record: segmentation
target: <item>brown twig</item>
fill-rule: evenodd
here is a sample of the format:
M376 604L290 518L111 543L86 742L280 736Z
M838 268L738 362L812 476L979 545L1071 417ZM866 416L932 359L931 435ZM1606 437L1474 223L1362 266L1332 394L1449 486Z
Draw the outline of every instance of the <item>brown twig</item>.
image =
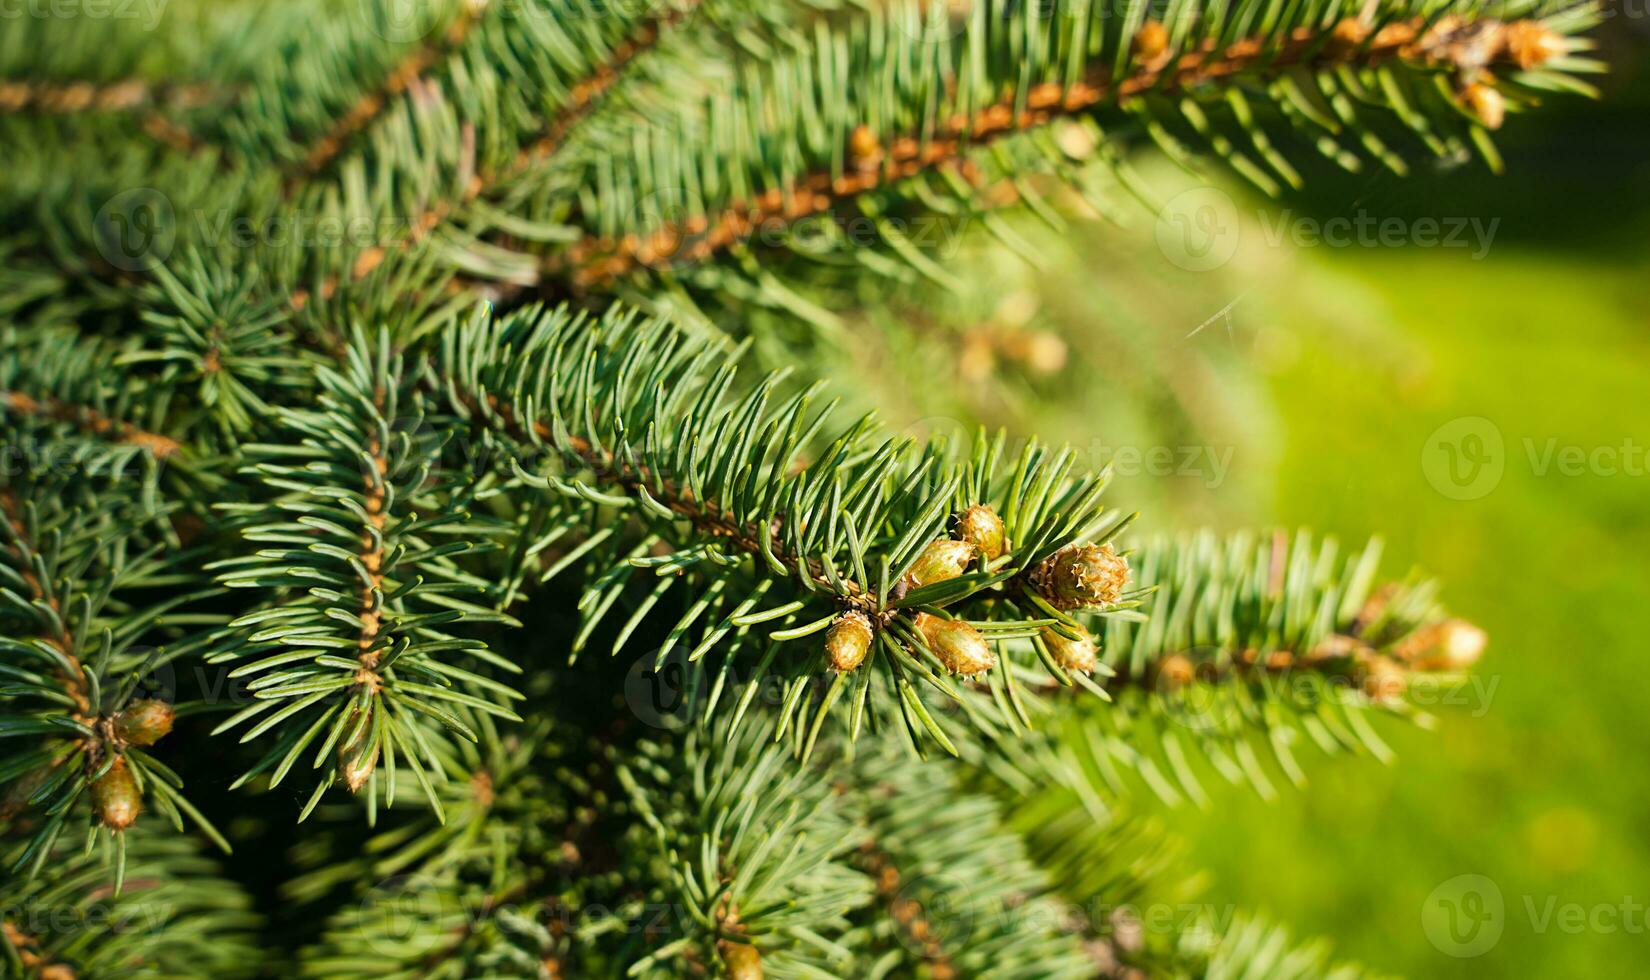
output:
M420 243L440 226L460 204L471 202L504 181L517 177L554 153L576 125L589 116L631 63L656 45L667 29L685 20L700 0L692 1L643 22L631 36L618 44L609 60L597 66L591 75L573 86L566 104L545 126L540 136L521 150L510 165L498 173L481 172L470 176L459 199L443 198L426 208L410 224L407 232L386 246L372 246L361 253L346 276L328 276L316 290L322 300L330 300L344 283L362 280L393 254L404 252ZM302 310L312 298L310 290L298 289L290 297L293 310ZM467 129L468 149L473 154L473 129Z
M158 459L166 459L182 453L182 445L175 440L162 434L147 431L124 421L110 418L87 406L74 405L48 396L35 397L19 391L0 390L0 402L9 410L18 414L39 416L71 424L91 433L116 443L135 446L147 450Z
M1491 63L1511 62L1526 66L1532 55L1504 40L1540 22L1465 21L1445 17L1429 28L1423 18L1390 23L1377 30L1350 17L1329 31L1302 27L1291 32L1281 45L1269 46L1265 37L1245 38L1217 51L1212 38L1176 57L1163 52L1138 59L1133 72L1114 79L1108 68L1097 68L1069 88L1050 81L1032 87L1018 111L1020 93L1014 92L973 115L957 114L941 123L938 133L915 133L897 139L884 151L869 132L853 134L857 156L875 163L843 172L816 171L783 188L770 188L754 201L735 201L719 212L668 223L644 238L633 235L617 240L591 235L544 261L543 272L568 275L576 287L599 285L641 267L665 268L696 262L749 237L758 227L792 223L830 210L838 202L938 167L957 165L967 150L1089 109L1110 98L1120 102L1152 92L1174 92L1247 72L1272 72L1291 67L1369 66L1396 59L1428 66L1446 66L1475 73Z

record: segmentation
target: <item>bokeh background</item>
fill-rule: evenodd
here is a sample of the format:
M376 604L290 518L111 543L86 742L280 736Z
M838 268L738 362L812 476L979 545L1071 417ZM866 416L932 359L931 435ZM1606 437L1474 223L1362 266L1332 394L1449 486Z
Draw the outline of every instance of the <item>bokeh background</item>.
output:
M1305 525L1348 541L1383 535L1391 572L1417 565L1445 581L1445 602L1492 637L1474 686L1434 708L1435 728L1382 725L1396 760L1316 759L1307 789L1267 802L1245 788L1220 791L1209 808L1168 814L1190 843L1189 866L1208 869L1199 898L1214 911L1257 907L1369 967L1420 977L1650 976L1650 685L1644 677L1650 566L1650 12L1615 7L1597 36L1611 70L1597 102L1558 98L1497 134L1506 173L1492 177L1480 162L1441 164L1410 176L1311 172L1303 190L1272 201L1229 184L1218 199L1239 223L1232 257L1210 269L1162 253L1153 222L1076 224L1032 267L989 235L967 236L957 247L964 309L996 309L944 343L887 349L889 332L858 324L853 376L959 377L958 387L910 383L881 409L917 427L938 418L980 420L1071 440L1099 461L1117 460L1116 497L1153 527ZM1362 215L1401 219L1408 244L1298 245L1275 229ZM1417 222L1477 219L1462 248L1414 244ZM1180 174L1142 160L1155 186L1174 188ZM943 309L906 310L907 322L948 321ZM1154 446L1171 450L1172 465L1145 461ZM1034 225L1015 225L1028 240L1044 245ZM1006 384L968 385L988 373Z

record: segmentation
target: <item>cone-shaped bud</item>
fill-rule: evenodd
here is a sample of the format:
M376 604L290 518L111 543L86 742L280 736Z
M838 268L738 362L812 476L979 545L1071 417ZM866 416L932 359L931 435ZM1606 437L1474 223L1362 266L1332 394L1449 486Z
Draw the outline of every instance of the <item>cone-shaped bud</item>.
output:
M1092 637L1084 630L1081 639L1073 640L1051 628L1045 627L1041 632L1041 637L1053 660L1067 671L1087 673L1092 672L1098 664L1098 648Z
M1448 619L1416 631L1394 648L1394 653L1416 669L1426 671L1458 671L1468 669L1480 659L1487 644L1487 635L1484 630L1469 622L1459 619Z
M95 809L101 823L112 831L122 831L133 825L142 809L142 797L134 777L124 756L118 756L110 769L93 784L93 796Z
M948 539L936 539L929 544L904 576L903 582L909 590L962 576L967 569L974 556L974 546L968 542Z
M378 743L371 738L371 723L369 722L355 739L338 749L338 769L351 793L357 792L366 784L376 767L380 753ZM350 723L352 731L354 721Z
M954 674L973 675L990 669L996 665L997 659L989 644L977 629L963 621L946 619L920 612L915 619L915 625L932 651L946 670Z
M1493 130L1501 127L1505 116L1505 102L1500 92L1488 84L1474 83L1467 86L1462 94L1462 99L1468 110L1485 128Z
M1051 604L1063 609L1107 606L1120 600L1130 581L1130 570L1126 558L1117 554L1111 545L1073 544L1062 549L1039 564L1032 574L1032 583Z
M175 720L175 712L171 705L159 699L142 699L129 704L114 717L114 733L126 743L139 746L152 746L171 731Z
M1131 47L1136 59L1149 69L1155 70L1163 66L1167 59L1169 40L1168 31L1161 22L1148 18L1141 25L1131 42Z
M726 966L726 980L762 980L764 972L759 951L753 945L726 940L718 942L719 951Z
M1537 20L1521 20L1508 25L1505 36L1505 43L1508 54L1522 70L1534 69L1552 58L1566 53L1567 45L1564 38Z
M1191 683L1195 678L1195 668L1190 659L1183 655L1176 653L1164 657L1156 667L1156 685L1161 690L1177 690Z
M828 665L833 671L846 672L856 669L865 659L873 637L869 620L862 612L850 611L838 617L826 632L825 645Z
M998 558L1003 554L1005 546L1004 527L1003 521L990 506L973 505L955 515L953 537L971 545L989 560Z

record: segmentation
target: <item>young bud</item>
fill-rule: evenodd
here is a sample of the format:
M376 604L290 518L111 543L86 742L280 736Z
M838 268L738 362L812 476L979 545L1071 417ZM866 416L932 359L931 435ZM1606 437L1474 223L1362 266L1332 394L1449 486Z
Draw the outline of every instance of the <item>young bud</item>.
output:
M1462 98L1470 113L1487 129L1497 129L1503 124L1505 113L1505 105L1503 97L1498 90L1487 84L1474 83L1467 86L1462 94Z
M338 750L338 769L351 793L357 792L366 784L376 767L379 755L379 747L371 737L371 723L369 722L355 739ZM346 723L353 727L355 721Z
M142 809L142 796L124 756L117 756L110 769L92 785L95 810L102 824L114 831L122 831L133 825Z
M1190 659L1179 653L1164 657L1157 666L1156 671L1157 685L1160 690L1177 690L1191 683L1195 678L1195 668Z
M1058 665L1067 671L1089 673L1093 671L1098 664L1098 648L1092 637L1085 631L1080 639L1073 640L1046 626L1041 632L1041 637L1051 656Z
M1459 619L1448 619L1416 631L1394 648L1395 655L1410 664L1413 669L1425 671L1459 671L1468 669L1480 659L1487 644L1487 635L1484 630L1467 621Z
M718 944L718 949L726 966L726 980L761 980L764 976L760 953L754 945L726 940L721 940Z
M851 132L849 140L849 149L852 155L858 158L867 158L880 154L881 147L875 133L868 125L860 124Z
M989 560L1000 557L1004 553L1005 543L1003 521L990 506L974 505L954 515L953 535L957 539L973 546Z
M850 611L839 616L827 631L825 641L828 665L833 671L846 672L854 670L864 661L873 637L869 620L862 612Z
M907 590L955 578L964 574L975 553L975 547L970 542L947 539L936 539L929 544L903 577Z
M152 746L172 730L175 714L171 705L159 699L142 699L129 704L114 717L114 731L118 738L129 744L140 746Z
M966 622L947 619L920 612L915 619L915 625L932 651L946 670L954 674L973 675L990 669L998 663L996 656L980 632Z
M1151 19L1143 22L1132 40L1131 47L1136 59L1149 70L1155 71L1163 67L1167 60L1169 40L1168 31L1162 23Z
M1126 558L1117 554L1111 545L1073 544L1061 549L1038 565L1031 575L1032 584L1052 605L1062 609L1105 606L1118 602L1129 584L1130 572Z
M1552 58L1566 53L1567 47L1564 38L1537 20L1521 20L1508 25L1505 36L1505 46L1510 57L1522 70L1529 70L1539 66Z

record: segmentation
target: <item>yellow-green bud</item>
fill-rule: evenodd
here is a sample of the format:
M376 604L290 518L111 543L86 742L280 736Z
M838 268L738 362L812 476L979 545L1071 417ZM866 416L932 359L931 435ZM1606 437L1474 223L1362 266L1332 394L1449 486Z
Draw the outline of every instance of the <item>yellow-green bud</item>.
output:
M862 612L849 611L838 617L827 631L825 641L828 665L833 671L846 672L856 669L865 659L873 636L869 620Z
M1487 644L1487 635L1484 630L1469 622L1459 619L1448 619L1419 630L1396 646L1394 652L1414 668L1423 671L1458 671L1468 669L1480 659Z
M142 699L129 704L114 717L114 733L124 742L140 746L152 746L171 731L175 720L175 712L171 705L159 699Z
M977 629L963 621L948 619L920 612L913 623L944 668L953 674L974 675L990 669L996 665L997 657L986 640Z
M1041 637L1050 654L1056 663L1065 670L1086 673L1092 672L1098 664L1098 648L1092 637L1084 630L1081 639L1073 640L1050 628L1046 627L1041 630Z
M1005 534L1003 521L990 506L973 505L954 515L953 535L957 539L973 546L989 560L999 558L1005 550Z
M130 827L136 820L142 809L142 795L124 757L118 755L108 771L93 784L93 798L96 811L101 823L112 831L122 831Z
M959 577L965 573L975 553L975 546L968 542L941 538L932 541L906 573L903 580L909 590Z
M718 944L719 951L726 966L726 980L762 980L764 973L760 953L754 945L726 940L721 940Z
M375 769L379 758L379 746L371 737L371 722L369 721L354 740L338 749L338 769L351 793L357 792L365 785Z
M1108 606L1119 601L1130 583L1130 571L1127 559L1117 554L1109 543L1100 545L1087 544L1066 546L1039 564L1032 574L1032 584L1052 605L1062 609Z

